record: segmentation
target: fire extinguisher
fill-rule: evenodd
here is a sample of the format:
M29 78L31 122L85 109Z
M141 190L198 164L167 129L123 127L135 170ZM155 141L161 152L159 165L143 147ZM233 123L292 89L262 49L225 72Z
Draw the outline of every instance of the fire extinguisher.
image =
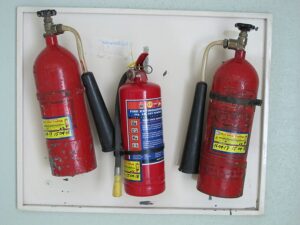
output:
M235 39L216 41L208 45L204 53L202 64L202 81L197 84L190 122L181 165L179 169L183 172L188 173L199 173L197 185L197 189L202 192L212 196L227 198L234 198L242 196L247 162L247 156L254 114L255 110L255 106L260 106L263 101L256 99L257 95L259 83L258 76L254 68L245 58L246 53L245 49L247 42L248 32L251 30L257 30L258 28L250 24L238 23L234 25L240 30L239 38ZM206 124L202 141L202 131L206 93L205 73L205 69L209 51L212 47L217 45L221 45L225 48L231 49L235 51L235 57L223 63L217 70L214 76L212 85L209 96L209 103ZM198 168L200 147L201 145L200 164Z
M46 47L39 55L36 60L34 66L34 74L37 92L37 97L40 104L44 134L47 144L51 168L53 176L72 176L90 171L96 168L96 162L93 142L89 125L84 98L84 88L81 82L78 63L74 56L66 49L62 47L58 44L57 36L67 31L72 32L75 36L82 72L83 73L81 77L85 86L88 99L90 103L97 100L97 105L96 109L92 108L92 113L99 113L96 124L100 140L104 150L113 148L113 126L103 100L92 73L88 71L84 57L82 45L80 37L78 33L74 28L60 24L53 24L52 16L56 15L56 10L43 10L37 12L37 15L44 18L44 22Z
M148 82L147 73L148 68L152 68L147 64L148 58L148 52L144 51L138 58L134 66L127 71L121 79L117 98L116 109L116 115L117 115L115 127L116 131L115 137L117 141L116 145L115 185L113 195L116 197L120 196L120 156L124 153L124 163L123 167L124 183L126 193L133 196L150 196L159 194L163 192L165 188L164 159L164 149L162 123L162 112L161 93L159 85Z

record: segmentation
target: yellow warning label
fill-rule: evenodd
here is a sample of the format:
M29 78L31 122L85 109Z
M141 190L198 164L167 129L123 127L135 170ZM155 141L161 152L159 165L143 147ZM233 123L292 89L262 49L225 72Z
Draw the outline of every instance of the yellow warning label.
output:
M137 181L141 181L141 165L140 161L136 161L124 160L124 178L128 180Z
M236 153L241 154L246 153L248 140L248 134L246 133L237 133L219 130L215 130L215 133L213 143L213 147L212 145L213 150L220 151L228 153Z
M67 116L63 117L51 118L43 119L43 125L44 135L46 139L57 139L71 137L73 136L71 120L69 120L71 119Z

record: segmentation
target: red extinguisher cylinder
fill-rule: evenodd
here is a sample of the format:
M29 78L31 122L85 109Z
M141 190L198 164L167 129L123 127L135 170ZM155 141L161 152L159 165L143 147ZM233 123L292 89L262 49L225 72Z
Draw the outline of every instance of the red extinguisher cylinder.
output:
M35 62L34 67L34 74L38 100L39 100L42 117L42 121L44 133L47 143L52 174L55 176L72 176L90 171L96 168L96 162L94 148L85 106L84 95L84 89L81 82L78 64L76 58L66 49L58 45L57 39L57 35L45 35L46 44L46 48L40 53Z
M247 155L254 115L259 82L257 73L254 68L245 58L246 51L242 50L236 50L234 58L226 62L216 71L211 89L207 120L205 131L204 140L202 146L197 189L209 195L218 197L229 198L234 198L239 197L243 194L243 190L247 161Z
M161 100L161 94L160 87L153 83L147 82L147 78L146 74L143 70L139 70L134 79L121 86L119 90L121 127L123 148L125 152L124 161L124 180L125 190L127 194L135 196L150 196L159 194L165 190L164 158L163 145L162 119Z

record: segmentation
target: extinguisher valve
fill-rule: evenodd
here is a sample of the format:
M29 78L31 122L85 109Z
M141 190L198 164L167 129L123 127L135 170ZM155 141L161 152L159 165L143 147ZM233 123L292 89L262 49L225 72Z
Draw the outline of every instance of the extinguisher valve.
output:
M53 24L53 21L52 16L54 16L57 14L56 10L52 9L48 9L46 10L42 10L37 12L37 16L39 17L43 17L44 19L44 27L45 31L44 36L46 36L56 34L61 34L65 31L62 30L62 25L60 24Z
M237 27L240 31L244 31L248 32L252 30L258 31L256 30L258 30L258 27L255 27L255 26L251 24L237 23L236 22L235 27Z
M225 39L223 43L223 47L226 48L236 50L244 50L247 44L247 40L248 34L249 31L253 30L257 31L258 29L259 28L251 24L237 23L234 25L240 30L239 37L236 39Z
M56 10L51 10L47 9L49 10L42 10L37 12L37 16L40 17L45 17L43 18L54 16L57 14Z

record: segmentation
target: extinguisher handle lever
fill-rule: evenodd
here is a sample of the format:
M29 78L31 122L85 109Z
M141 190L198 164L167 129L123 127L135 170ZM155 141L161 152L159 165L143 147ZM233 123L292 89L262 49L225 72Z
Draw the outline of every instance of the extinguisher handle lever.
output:
M148 55L148 53L146 52L144 52L140 54L136 62L136 67L144 68L143 67L144 61L145 61Z
M46 10L42 10L37 12L37 16L40 17L48 17L55 16L57 14L56 10L52 9L48 9Z

